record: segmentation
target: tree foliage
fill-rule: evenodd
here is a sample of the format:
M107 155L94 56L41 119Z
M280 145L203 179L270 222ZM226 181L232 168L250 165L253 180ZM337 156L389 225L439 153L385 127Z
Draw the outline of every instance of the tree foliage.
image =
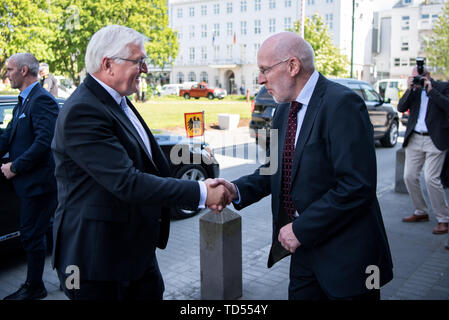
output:
M66 75L73 79L77 85L80 80L80 76L85 65L84 58L87 45L92 35L104 26L115 24L131 27L148 37L149 41L146 46L147 53L154 66L162 67L175 60L178 50L178 44L175 34L168 26L166 0L43 0L27 1L5 0L0 7L0 27L2 31L0 38L0 53L2 57L21 51L28 51L36 55L39 60L45 60L50 66L52 72Z
M310 43L315 53L315 65L317 70L325 76L332 76L341 77L348 76L349 61L345 54L341 54L339 48L333 45L332 40L327 25L317 13L312 19L306 17L304 32L304 39ZM295 24L294 31L298 33L300 25L298 20Z
M425 43L426 60L428 65L435 68L437 72L436 73L441 75L442 77L447 78L449 71L449 2L446 2L445 6L442 11L436 23L433 28L433 32Z
M2 0L0 7L0 60L1 74L5 75L5 67L6 61L11 55L21 52L30 52L34 54L38 60L40 59L47 60L53 58L52 52L48 48L48 39L52 33L51 27L49 29L50 21L49 5L46 0L25 1L17 0Z

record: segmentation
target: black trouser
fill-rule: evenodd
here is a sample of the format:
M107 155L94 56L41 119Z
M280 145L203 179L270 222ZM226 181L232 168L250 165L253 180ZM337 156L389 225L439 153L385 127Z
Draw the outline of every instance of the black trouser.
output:
M57 271L60 282L64 292L69 299L74 300L163 300L164 284L156 259L154 265L147 270L139 279L132 281L104 281L80 280L80 285L79 289L67 289L66 283L67 275L58 270ZM68 282L72 282L70 278Z
M304 257L298 257L298 255L293 254L291 258L290 273L290 279L288 297L289 300L380 300L380 289L375 289L371 290L366 293L360 295L341 298L335 298L326 293L321 287L313 272L306 261L304 261Z
M50 219L54 214L57 204L57 197L56 192L25 198L21 198L20 211L20 236L21 242L25 250L27 258L27 277L26 282L34 286L44 285L42 279L44 268L46 253L46 242L45 237L50 225Z

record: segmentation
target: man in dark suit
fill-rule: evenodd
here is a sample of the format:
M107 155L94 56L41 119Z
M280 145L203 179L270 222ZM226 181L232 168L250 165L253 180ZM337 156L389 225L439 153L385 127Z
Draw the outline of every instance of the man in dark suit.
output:
M271 154L270 162L256 170L253 174L239 178L231 183L219 178L215 183L225 185L233 194L234 206L239 210L269 195L272 197L273 228L273 241L268 261L268 267L292 253L290 271L289 299L380 299L380 287L392 279L392 262L387 238L376 194L376 162L372 126L363 100L351 90L328 80L315 70L313 49L306 41L294 33L284 32L268 38L262 45L258 53L259 81L279 104L273 119L273 129L278 131L278 155ZM272 166L274 161L279 163L279 169L271 175L263 171Z
M1 169L6 178L12 180L16 192L20 200L20 238L27 255L27 277L25 282L18 291L6 297L7 300L30 300L44 298L47 294L42 278L44 268L46 248L45 234L50 226L50 219L54 213L56 206L56 183L54 175L54 162L51 152L50 146L59 109L57 104L51 95L39 85L37 76L39 67L39 63L34 56L28 53L18 53L9 58L7 65L7 76L11 83L11 87L20 89L19 103L13 110L13 117L4 132L0 137L0 155L4 156L8 151L10 162L2 165Z
M415 210L413 214L402 219L403 222L418 222L429 221L428 209L421 190L420 179L421 172L424 168L425 179L431 205L438 222L437 226L433 230L433 234L443 234L448 233L449 211L440 177L444 161L445 151L449 149L449 83L445 82L438 83L431 79L430 73L424 68L422 74L420 75L416 66L408 80L408 89L398 103L398 111L403 112L410 110L409 118L403 144L405 151L404 181L413 203ZM423 83L413 81L417 76L421 76Z
M56 166L55 172L58 188L58 207L55 214L53 264L56 269L65 293L70 299L99 299L106 300L141 299L163 299L164 284L156 258L156 247L165 248L169 233L169 207L180 205L194 209L214 204L221 210L227 197L225 188L210 188L210 181L200 182L182 180L171 178L169 165L153 135L133 105L126 97L137 92L142 72L147 73L147 60L144 48L146 37L132 29L120 26L107 26L93 34L86 51L86 63L87 77L66 102L57 120L54 139L52 145Z

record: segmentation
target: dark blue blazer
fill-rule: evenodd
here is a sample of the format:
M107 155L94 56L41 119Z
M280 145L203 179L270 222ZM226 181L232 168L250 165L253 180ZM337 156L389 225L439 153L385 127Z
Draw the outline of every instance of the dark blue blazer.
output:
M3 156L9 151L9 157L16 169L17 174L12 180L17 195L22 198L35 196L49 192L56 192L56 183L54 175L55 164L50 148L59 107L54 99L40 84L36 84L27 97L19 111L17 105L13 110L13 117L4 132L0 137L0 155Z
M308 270L312 270L321 286L328 294L336 298L355 296L367 292L366 281L367 277L366 268L372 264L380 268L380 286L392 280L392 261L388 242L376 194L377 174L373 130L364 101L350 89L328 80L320 75L306 112L295 150L291 180L291 197L300 216L293 221L293 231L302 245L295 251L303 265L292 265L292 268L301 268L306 264ZM282 156L290 103L285 103L278 106L273 119L273 128L278 130L277 153L271 149L271 154L277 156L268 164L258 169L252 174L234 181L241 193L241 202L236 208L241 209L271 194L272 198L273 228L273 242L268 262L269 267L289 254L281 246L277 239L280 229L289 222L282 204ZM272 165L275 159L278 163L278 169L273 175L263 175L260 170L264 167Z

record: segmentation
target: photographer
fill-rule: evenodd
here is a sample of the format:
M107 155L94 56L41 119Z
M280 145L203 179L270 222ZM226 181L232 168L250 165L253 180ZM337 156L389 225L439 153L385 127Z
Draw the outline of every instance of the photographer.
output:
M404 178L406 186L416 211L411 215L402 219L403 222L418 222L429 221L428 209L421 190L420 181L421 170L424 166L424 174L431 205L439 224L433 230L433 234L444 234L448 232L449 210L440 178L445 152L449 147L449 82L437 82L431 79L429 71L424 66L424 59L417 57L417 66L413 69L412 74L408 79L408 89L398 103L398 111L405 112L410 109L410 113L403 145L405 149L405 161Z

